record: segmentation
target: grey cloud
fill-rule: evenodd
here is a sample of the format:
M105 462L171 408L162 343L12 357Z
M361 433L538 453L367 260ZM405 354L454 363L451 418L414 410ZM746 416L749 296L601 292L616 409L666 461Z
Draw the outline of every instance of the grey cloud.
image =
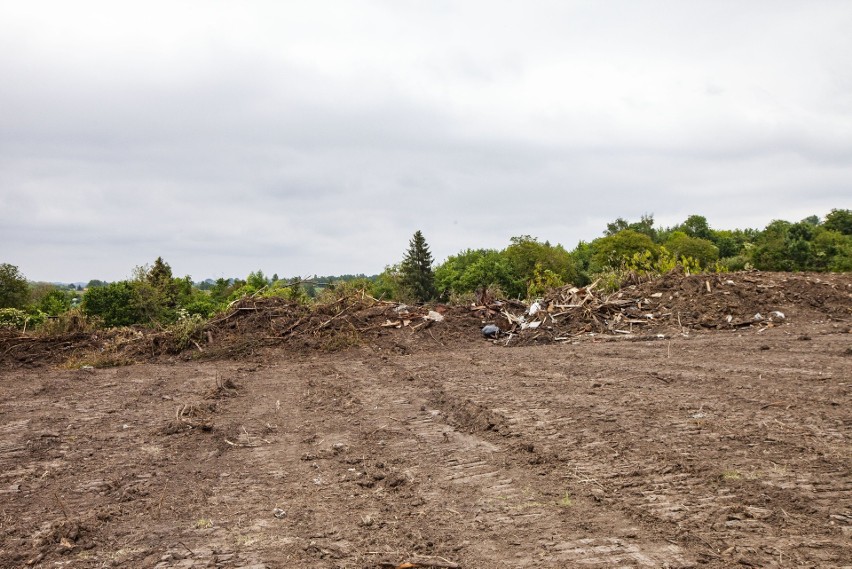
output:
M163 255L179 274L240 277L257 268L281 274L375 272L400 259L412 232L422 228L438 260L467 247L504 247L512 235L529 234L568 246L599 236L607 220L653 213L660 224L674 224L693 213L704 214L714 226L762 226L773 218L825 213L832 207L848 207L852 175L852 131L841 48L850 41L838 22L852 21L852 9L830 1L810 10L799 3L623 3L541 2L519 11L499 3L446 4L447 13L422 3L368 2L361 11L336 3L346 16L331 22L316 8L285 9L262 1L231 8L234 28L212 11L203 26L178 9L177 20L138 32L126 25L133 16L154 22L167 5L152 3L149 14L127 14L115 4L101 6L116 20L116 32L92 29L93 41L82 39L85 19L69 14L69 46L31 26L24 34L0 22L0 74L9 78L0 93L0 262L15 262L32 278L78 280L125 277L133 266ZM799 30L807 45L784 45L789 30ZM26 19L6 6L5 21L24 27Z

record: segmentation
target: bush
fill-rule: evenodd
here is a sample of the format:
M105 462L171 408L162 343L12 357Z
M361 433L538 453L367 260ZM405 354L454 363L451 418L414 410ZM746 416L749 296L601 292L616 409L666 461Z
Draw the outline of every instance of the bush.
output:
M43 323L39 329L39 334L50 335L58 335L85 332L90 332L100 327L102 323L100 319L86 315L81 308L73 308L61 314L57 317L48 319Z
M26 278L22 275L17 267L8 263L4 263L0 265L0 308L12 308L23 309L27 304L29 300L30 290Z
M29 322L31 318L25 311L15 308L0 308L0 328L15 329L23 329Z
M133 282L121 281L88 290L83 299L82 308L87 316L100 318L106 326L128 326L145 321L145 316L140 309L142 305L142 300Z

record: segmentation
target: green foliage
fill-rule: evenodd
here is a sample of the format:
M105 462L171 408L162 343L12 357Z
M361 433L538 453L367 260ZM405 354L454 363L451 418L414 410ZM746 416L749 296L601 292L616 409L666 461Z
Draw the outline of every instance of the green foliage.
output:
M414 234L409 243L409 247L400 266L401 277L401 284L412 296L417 302L426 302L435 298L436 294L434 273L432 267L433 260L422 232L418 230Z
M713 231L711 230L706 218L704 216L696 215L691 215L679 226L673 229L677 231L681 231L689 237L711 241L713 238Z
M442 298L468 299L467 294L487 289L500 291L501 296L522 297L541 295L548 287L559 286L567 282L583 281L577 260L560 245L552 245L548 242L541 243L534 237L525 235L512 238L510 245L500 252L492 249L466 250L450 257L435 270L435 281Z
M45 335L53 335L83 332L90 332L100 327L101 321L96 318L90 317L84 313L82 309L78 308L72 308L58 315L58 317L46 320L39 329L39 333Z
M197 315L203 318L210 318L224 306L219 302L207 291L194 289L191 293L182 303L182 308L190 315Z
M563 282L577 282L579 277L572 255L560 245L552 245L548 242L541 243L537 239L526 235L511 238L511 243L502 253L509 266L513 280L509 283L500 283L507 293L511 296L521 297L527 294L528 288L535 276L536 268L540 267L542 271L546 270L558 276Z
M227 303L237 289L245 282L231 279L219 278L210 286L209 291L210 297L212 301L219 305L223 305Z
M190 277L173 278L170 266L158 257L152 266L137 267L134 271L134 279L129 281L121 281L89 289L83 299L82 308L86 315L100 318L106 326L128 326L138 324L148 325L174 323L179 317L181 309L186 305L192 306L194 313L210 313L209 307L195 294Z
M435 279L436 287L441 297L446 299L453 295L468 293L494 286L498 286L505 291L513 287L516 280L508 259L498 251L491 249L483 249L473 250L469 249L450 257L435 269Z
M26 279L20 272L17 266L12 265L8 263L4 263L0 265L0 308L14 308L23 309L29 301L30 290Z
M852 210L846 209L832 209L830 213L826 215L824 225L823 223L824 228L848 236L852 235Z
M351 298L357 296L366 295L373 296L374 281L363 276L355 278L335 281L329 286L321 290L317 295L316 300L318 304L329 304L344 298ZM324 282L332 281L335 279L325 277Z
M181 351L191 346L195 342L200 340L204 329L205 319L199 314L190 314L184 310L180 310L177 320L166 328L172 339L175 351Z
M659 256L660 249L648 235L629 229L625 229L615 234L594 240L591 245L593 251L589 265L589 273L598 273L608 269L619 268L636 254L642 255L647 251L652 259L656 260Z
M777 220L769 224L758 237L751 256L754 267L762 270L785 271L845 271L852 267L852 236L822 225L814 225L806 221L795 223ZM843 221L842 213L831 219ZM833 227L842 226L839 221Z
M283 298L299 304L308 305L312 300L300 278L294 278L288 281L275 279L271 281L270 285L267 289L262 291L261 296Z
M25 311L15 308L10 308L0 308L0 328L22 329L27 325L31 318Z
M748 237L744 232L739 230L736 231L723 230L719 231L713 231L713 235L711 241L715 244L718 249L719 258L731 257L742 254L745 248L746 244L750 242Z
M607 266L601 271L592 275L598 287L606 291L612 292L617 290L629 282L640 282L649 281L675 270L680 270L687 274L693 274L701 272L700 263L694 258L683 256L679 257L661 245L656 256L649 250L634 253L629 259L624 259L620 266ZM714 264L714 270L722 266Z
M654 227L654 221L653 214L643 214L638 222L630 223L622 218L618 218L613 222L607 224L607 228L604 232L605 236L613 236L623 231L628 230L646 235L653 240L657 240L657 231Z
M57 316L63 313L71 308L71 300L67 293L54 287L53 289L44 294L36 305L37 309L48 315Z
M404 287L402 281L402 274L400 264L386 266L384 271L377 276L371 288L371 293L373 297L383 300L391 300L407 302L411 302L410 294Z
M695 260L701 267L711 267L719 258L719 249L710 241L706 239L690 236L680 231L676 231L671 234L666 242L665 247L676 258L686 257Z
M117 326L127 326L145 322L145 316L140 309L141 300L136 283L129 281L120 281L103 286L90 289L86 292L82 305L82 309L87 316L100 318L106 326L112 327Z
M542 297L549 291L563 286L565 283L560 275L549 269L545 268L538 262L533 270L533 275L528 284L526 294L526 298L531 299Z

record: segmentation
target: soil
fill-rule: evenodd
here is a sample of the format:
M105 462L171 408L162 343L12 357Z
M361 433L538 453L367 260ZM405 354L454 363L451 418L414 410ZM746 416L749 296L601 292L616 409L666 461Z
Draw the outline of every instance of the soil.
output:
M653 315L629 334L597 331L594 318L570 317L488 341L478 333L483 321L498 320L500 311L442 308L443 321L424 320L425 309L411 309L408 317L386 304L343 305L322 317L282 302L249 304L208 329L185 351L174 350L161 333L124 331L119 339L81 331L58 339L5 335L0 346L0 567L243 567L466 567L852 567L852 276L740 273L712 279L677 275L622 290L620 299L643 300L624 307ZM76 366L87 357L93 362L119 367Z

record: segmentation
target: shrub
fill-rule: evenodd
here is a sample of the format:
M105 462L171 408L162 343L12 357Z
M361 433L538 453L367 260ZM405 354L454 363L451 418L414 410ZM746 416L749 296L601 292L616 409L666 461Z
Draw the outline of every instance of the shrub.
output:
M15 308L0 308L0 328L15 329L22 329L27 325L31 318L25 311Z

